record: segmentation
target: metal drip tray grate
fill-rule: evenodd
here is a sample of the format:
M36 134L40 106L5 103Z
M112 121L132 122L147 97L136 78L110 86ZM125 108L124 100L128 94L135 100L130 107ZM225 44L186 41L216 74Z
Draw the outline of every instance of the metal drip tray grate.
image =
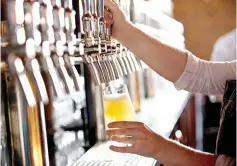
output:
M87 152L87 153L78 160L71 165L72 166L153 166L157 163L156 162L154 159L141 156L132 154L125 154L113 152L109 150L109 142L106 143L98 144Z

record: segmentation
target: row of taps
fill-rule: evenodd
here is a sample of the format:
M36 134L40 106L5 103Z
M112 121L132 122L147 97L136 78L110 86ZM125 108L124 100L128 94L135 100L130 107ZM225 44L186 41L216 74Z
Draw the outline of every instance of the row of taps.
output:
M83 90L80 76L75 66L77 62L76 59L80 58L82 62L86 63L91 74L95 85L107 84L133 72L138 71L141 67L140 61L125 47L111 38L111 27L106 27L106 22L103 15L105 10L104 5L104 0L83 0L79 1L81 5L82 15L76 18L76 13L73 8L73 0L7 0L7 27L8 31L7 36L9 44L5 45L1 42L2 52L1 58L7 62L10 73L16 77L24 93L29 106L34 106L37 100L46 104L49 102L49 91L53 91L54 97L59 98L72 93ZM76 26L80 27L80 34L77 39L75 32ZM30 85L33 82L37 92L35 94ZM80 19L79 21L83 26L76 25L76 19Z

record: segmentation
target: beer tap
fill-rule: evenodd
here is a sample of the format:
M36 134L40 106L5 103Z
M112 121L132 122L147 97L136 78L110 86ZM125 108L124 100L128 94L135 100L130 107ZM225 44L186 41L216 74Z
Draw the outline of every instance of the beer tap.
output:
M119 55L119 56L122 60L124 62L125 66L126 69L128 74L130 74L132 72L131 68L129 64L129 62L126 56L125 49L124 47L120 45L121 49L121 51Z
M91 8L91 12L93 19L93 35L96 47L98 47L98 52L95 57L95 58L98 63L99 68L101 69L101 73L104 79L104 83L106 83L111 82L109 81L113 79L111 79L109 74L109 70L105 61L101 55L102 54L106 53L105 45L104 47L101 43L101 40L99 34L99 18L97 12L97 6L98 2L95 0L91 0L90 6Z
M93 35L93 18L90 11L90 1L88 0L83 0L82 2L83 10L83 14L82 18L84 35L85 53L82 57L84 60L88 65L89 69L93 76L95 85L99 85L103 82L102 79L102 74L99 73L99 66L96 66L95 60L93 56L97 56L95 55L98 54L98 49L100 48L96 47L95 42Z
M53 26L55 37L55 51L52 55L53 61L58 71L66 86L65 85L67 93L71 93L75 91L75 87L78 85L74 85L73 79L71 77L67 68L66 67L66 63L63 57L64 53L64 49L66 42L66 35L63 31L64 25L64 11L62 7L61 9L61 1L59 0L51 0L51 3L53 7L52 9L53 19ZM50 5L46 6L49 7L49 6Z
M107 47L110 51L113 57L114 55L116 58L117 62L115 63L118 64L118 68L117 70L124 75L131 73L131 69L129 63L129 62L126 56L124 56L123 52L124 51L120 49L121 44L117 44L117 42L116 41L111 39L111 27L107 27L105 31L105 35L107 46ZM115 52L115 55L114 54Z
M102 52L101 54L102 58L105 62L110 70L109 69L110 76L112 80L119 79L122 74L122 70L117 60L111 55L112 53L112 47L110 41L110 37L108 40L107 35L107 33L106 22L104 18L104 0L98 0L97 6L97 10L99 21L99 35L101 40L101 44Z
M80 82L80 76L70 57L71 57L75 56L75 53L77 49L75 48L76 42L76 37L74 33L74 31L76 27L75 16L75 12L72 7L72 0L65 0L63 6L64 4L64 11L65 9L64 15L64 19L65 23L64 26L64 30L66 34L66 49L65 49L63 57L66 65L66 67L74 83L74 84L76 91L79 91L83 89L82 85ZM79 54L83 54L81 52L81 47L79 47L78 50L79 50ZM81 46L81 43L78 45Z
M119 61L118 63L117 54L117 44L116 44L112 46L112 59L117 69L117 70L119 77L123 76L124 75L122 70L122 66L121 68Z
M33 22L33 13L34 7L33 9L34 2L31 0L25 0L23 4L24 6L24 13L25 17L24 25L26 32L25 52L26 56L25 55L24 60L26 68L29 72L37 88L36 88L38 91L39 99L45 104L47 104L49 99L48 100L48 95L47 93L45 84L42 76L40 71L40 67L38 62L36 58L36 53L34 39L34 27L35 29Z
M50 4L48 0L39 0L39 3L35 3L35 15L34 17L37 29L38 30L35 36L35 40L38 41L35 46L39 47L37 57L38 58L43 69L44 74L46 75L50 85L52 88L54 92L55 97L59 97L60 98L64 96L65 92L65 90L59 78L59 76L53 62L51 55L52 47L51 47L55 40L54 37L53 25L52 12L52 8L50 8Z
M135 63L132 58L131 53L132 52L128 51L129 50L124 47L124 51L125 55L128 60L130 66L131 72L136 72L137 71L136 68L135 64L133 63Z
M128 72L124 62L121 56L121 44L119 43L117 43L116 48L116 56L119 63L121 67L123 75L128 75Z
M23 1L9 0L7 3L7 12L8 10L7 17L9 33L9 41L11 49L10 51L14 50L14 49L18 51L22 50L26 40L25 34L25 30L23 25L24 21L24 14ZM11 53L7 55L7 61L9 68L10 72L17 78L18 82L21 86L25 97L29 107L34 107L36 104L36 100L32 89L31 88L29 78L28 78L26 69L24 66L21 55L16 53Z
M93 59L93 63L96 68L97 68L99 76L100 76L101 83L109 83L108 72L106 74L105 70L107 70L107 69L104 62L100 56L99 56L101 52L101 48L99 34L98 18L96 12L95 5L95 1L93 0L85 3L89 3L89 8L91 12L91 18L92 24L91 22L92 28L92 35L94 40L93 47L95 48L93 52L91 55Z
M131 58L134 63L134 64L136 71L139 71L142 67L141 60L138 59L133 53L129 51Z

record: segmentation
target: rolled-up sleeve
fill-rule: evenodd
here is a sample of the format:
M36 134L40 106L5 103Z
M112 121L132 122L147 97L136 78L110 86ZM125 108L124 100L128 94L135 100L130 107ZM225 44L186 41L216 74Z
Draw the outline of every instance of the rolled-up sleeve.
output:
M236 78L236 59L235 61L225 62L211 62L204 60L202 60L196 57L191 53L187 52L188 56L187 61L184 72L182 74L178 80L174 83L174 86L179 90L183 89L192 92L205 94L210 95L222 95L224 91L226 80L235 80Z
M235 166L236 165L236 161L230 157L229 157L225 155L219 155L216 161L215 166Z

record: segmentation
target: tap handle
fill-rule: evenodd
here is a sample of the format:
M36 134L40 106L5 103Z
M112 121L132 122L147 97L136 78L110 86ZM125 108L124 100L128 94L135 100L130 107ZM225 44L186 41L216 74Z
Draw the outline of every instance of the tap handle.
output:
M129 64L128 60L123 50L121 54L122 59L124 62L126 69L129 75L132 71L131 70L131 68Z
M132 72L135 72L136 71L136 67L131 56L131 54L128 50L127 52L126 50L125 55L127 58Z
M112 55L112 58L116 66L119 77L120 77L124 75L122 71L122 69L120 65L116 56L116 54Z
M112 55L108 56L110 62L113 70L115 80L119 79L120 78L119 71L117 70L119 70L117 66L115 61L114 60Z
M96 3L97 9L97 14L99 21L99 35L101 40L104 41L106 40L106 23L104 17L104 0L98 0L97 5Z
M90 13L90 0L82 0L83 13L84 15Z
M96 10L97 3L96 5L97 1L95 0L91 0L90 3L90 10L92 15L94 15L98 16L97 13L97 8Z
M72 10L73 9L72 0L64 0L64 8L67 9Z
M100 18L104 18L104 0L98 0L97 5L97 16Z
M24 27L20 26L23 24L24 20L24 13L23 0L8 0L7 3L7 18L8 28L10 43L12 46L16 46L24 44L26 39L25 36L25 31Z
M51 1L53 8L52 10L53 14L53 28L55 32L55 40L58 41L62 42L62 44L65 44L66 42L66 36L63 30L64 30L65 25L64 14L64 10L61 6L61 0L51 0Z
M25 1L24 4L24 12L25 18L24 25L26 32L26 38L28 39L32 38L32 39L34 38L33 29L34 28L33 21L34 17L33 19L33 3L29 1Z
M40 71L40 67L38 61L35 59L31 59L33 60L28 59L26 62L26 68L30 71L30 75L31 75L34 82L37 88L37 93L38 91L37 95L39 96L39 100L43 102L44 104L48 104L49 100L45 84L42 76Z
M91 56L88 56L85 58L89 59L90 62L87 64L90 72L92 75L95 86L100 85L101 84L99 74L97 69L94 63L93 64L93 60Z
M55 41L53 27L53 12L51 2L48 0L40 0L39 10L40 14L40 29L42 37L42 41L49 41L50 44L53 44Z
M105 65L105 60L102 58L104 57L99 55L97 56L98 62L99 63L101 67L103 72L104 80L105 83L109 83L111 79L109 73L109 68L108 70L106 63Z
M76 27L75 18L75 14L76 14L74 10L70 11L65 10L65 26L66 32L67 42L71 42L75 43L76 41L76 37L74 33L74 31Z
M64 59L66 68L73 81L76 92L77 91L83 90L82 89L81 85L82 85L80 81L81 80L78 72L76 68L72 63L69 56L66 54L65 53L63 57Z
M16 75L19 82L21 86L24 93L24 95L28 104L30 107L34 107L36 104L36 100L32 89L29 81L25 72L25 68L21 59L17 57L13 54L10 54L8 57L8 63L10 71L12 74Z
M62 6L61 1L62 0L51 0L52 7L53 6L61 7Z
M98 73L99 78L98 76L100 83L105 83L105 79L104 78L102 69L98 62L99 61L94 61L93 63Z

